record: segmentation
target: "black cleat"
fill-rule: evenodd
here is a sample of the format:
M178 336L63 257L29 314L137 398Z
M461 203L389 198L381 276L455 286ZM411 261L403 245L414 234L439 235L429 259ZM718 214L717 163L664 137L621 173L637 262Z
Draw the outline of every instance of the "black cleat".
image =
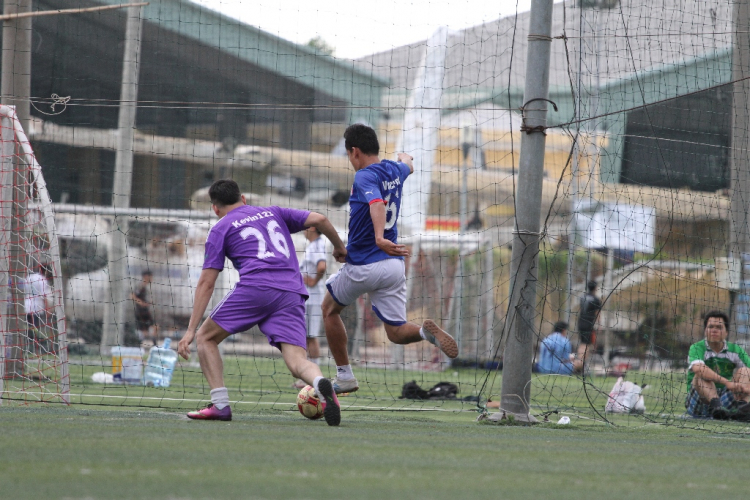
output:
M718 420L728 420L730 417L730 411L726 408L723 407L719 398L713 398L709 403L709 411L712 418Z
M325 403L324 416L326 423L330 426L339 426L341 419L341 412L340 405L332 384L329 379L323 378L318 384L318 392L320 397L322 397Z

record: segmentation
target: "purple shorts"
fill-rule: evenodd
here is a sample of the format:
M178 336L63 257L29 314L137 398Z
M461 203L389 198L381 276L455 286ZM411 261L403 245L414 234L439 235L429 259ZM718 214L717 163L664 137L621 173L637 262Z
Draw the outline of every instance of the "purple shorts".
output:
M298 293L278 290L270 288L244 285L238 283L216 306L210 313L211 319L228 333L233 334L245 331L257 325L262 333L266 335L270 344L279 349L281 342L306 348L305 298Z

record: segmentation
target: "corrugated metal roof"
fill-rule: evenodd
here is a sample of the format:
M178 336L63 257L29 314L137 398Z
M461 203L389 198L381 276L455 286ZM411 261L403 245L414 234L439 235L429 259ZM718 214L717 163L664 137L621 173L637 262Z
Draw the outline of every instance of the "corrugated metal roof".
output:
M731 46L731 3L717 0L678 0L632 1L624 0L613 10L586 10L583 44L583 77L584 95L595 83L593 75L599 73L601 86L630 77L636 73L657 68L679 70L679 65L690 59L718 56ZM445 92L458 91L463 95L475 93L481 102L488 93L496 94L522 89L525 75L529 13L525 12L453 33L449 37L444 86ZM550 87L562 90L571 87L576 78L580 33L580 11L572 0L555 4L552 31L553 38L550 71ZM407 92L413 83L427 40L361 58L355 61L364 69L391 81L391 93ZM600 67L597 72L595 54L599 54ZM597 36L592 36L595 28Z

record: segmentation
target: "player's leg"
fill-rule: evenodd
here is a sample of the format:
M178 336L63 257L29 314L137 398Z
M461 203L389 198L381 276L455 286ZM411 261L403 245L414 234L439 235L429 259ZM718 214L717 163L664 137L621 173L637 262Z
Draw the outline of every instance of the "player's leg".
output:
M307 351L307 358L318 366L320 362L320 347L318 339L322 321L321 304L317 301L312 303L309 297L305 305L306 314L305 312L307 339L306 337ZM301 389L309 384L302 379L298 377L291 387Z
M425 340L440 348L449 358L456 358L458 354L458 347L453 337L443 330L434 321L427 319L422 326L407 321L406 310L406 282L404 274L404 262L396 259L389 259L376 263L378 268L373 274L378 277L376 282L372 282L372 288L369 292L374 313L383 321L387 335L390 341L400 345L413 343Z
M206 408L197 412L188 413L189 418L212 420L231 420L231 411L227 389L224 385L223 374L223 362L217 345L232 334L246 330L257 324L267 314L268 294L251 287L237 284L219 303L211 312L208 318L203 322L196 335L196 341L201 368L211 389L211 404Z
M325 330L330 352L336 362L337 370L336 376L333 380L334 388L337 394L355 392L359 388L358 383L354 375L349 361L346 328L340 314L346 306L355 302L359 296L369 291L371 287L368 280L372 279L374 264L355 266L346 264L333 276L326 283L327 293L323 300L322 311Z
M336 376L333 380L333 385L335 392L339 394L355 392L359 389L358 383L354 375L349 359L347 345L348 339L345 326L340 315L345 306L336 302L330 293L327 293L323 301L322 310L326 336L330 352L336 364L337 371Z
M321 308L324 322L326 336L331 354L336 362L337 366L349 364L347 348L347 341L348 339L346 329L340 315L345 306L336 302L330 293L326 293L323 303Z
M223 340L227 338L230 334L209 317L204 322L199 329L196 336L197 349L201 368L209 386L212 390L217 388L224 387L223 372L223 361L220 354L218 346Z
M340 411L340 405L337 398L331 381L323 377L322 373L318 365L308 360L305 349L299 346L285 343L280 343L280 348L285 362L291 373L314 387L316 392L325 402L324 417L329 426L339 426L341 418Z
M742 367L735 370L732 380L741 386L733 391L733 395L736 402L736 410L731 416L732 419L746 422L750 421L750 403L747 402L750 398L750 368L746 367Z
M211 404L199 411L189 412L187 416L192 419L207 420L231 420L232 416L227 389L224 385L223 372L223 362L217 345L227 338L230 334L209 317L203 322L196 335L196 340L200 366L210 388Z
M735 370L732 379L733 382L740 384L740 387L733 391L735 400L747 402L750 397L750 368L746 367L740 367Z
M594 350L594 335L592 331L579 331L579 344L577 348L577 354L575 359L573 365L577 372L582 373L585 369Z
M340 425L340 407L334 391L332 382L323 377L318 365L308 360L305 348L306 342L306 332L304 298L297 293L274 291L277 298L272 307L272 312L262 321L258 323L260 330L267 336L269 343L280 349L284 360L292 375L301 379L314 387L318 395L325 400L326 406L324 412L324 416L328 425Z

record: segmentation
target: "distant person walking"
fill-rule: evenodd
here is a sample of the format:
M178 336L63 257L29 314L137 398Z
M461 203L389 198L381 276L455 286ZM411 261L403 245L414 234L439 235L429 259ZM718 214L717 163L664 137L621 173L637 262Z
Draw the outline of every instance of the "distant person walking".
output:
M154 274L149 270L145 270L142 274L142 280L135 292L131 293L131 298L134 302L135 308L135 313L136 327L139 336L139 340L152 340L155 346L158 340L158 327L155 323L152 311L152 306L150 288Z
M596 342L596 334L595 329L602 306L601 300L597 297L596 293L598 286L595 280L587 282L587 293L581 300L579 309L577 326L579 335L579 342L575 364L576 371L582 371L595 348Z

